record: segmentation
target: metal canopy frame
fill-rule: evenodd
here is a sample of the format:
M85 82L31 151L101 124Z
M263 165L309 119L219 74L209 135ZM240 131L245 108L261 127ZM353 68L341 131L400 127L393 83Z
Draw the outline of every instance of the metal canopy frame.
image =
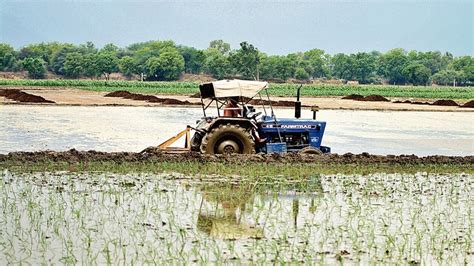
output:
M265 100L262 97L262 91L265 90L265 95L267 99L270 111L270 114L273 119L275 125L277 129L278 135L280 142L282 142L282 139L278 125L277 118L274 112L271 99L270 99L267 86L252 97L249 97L247 101L243 101L243 97L239 97L239 102L243 106L248 104L252 100L259 95L260 102L261 100L260 104L264 112L265 116L268 116L267 110L264 103ZM220 110L223 106L227 104L228 99L232 97L221 98L226 100L223 100L214 96L213 97L209 97L206 99L210 99L210 102L206 104L204 102L203 97L201 97L201 101L204 117L207 117L206 111L215 101L218 117L221 117Z

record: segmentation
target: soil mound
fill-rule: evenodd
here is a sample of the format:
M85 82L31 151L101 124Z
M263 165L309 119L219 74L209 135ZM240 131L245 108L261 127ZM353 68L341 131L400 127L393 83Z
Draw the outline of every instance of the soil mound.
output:
M355 100L359 100L365 98L361 95L355 94L350 94L350 95L342 97L342 99Z
M430 103L428 102L423 102L415 101L410 103L413 103L411 104L424 105L430 105Z
M0 90L0 96L2 96L9 99L20 102L39 103L54 103L54 101L47 100L40 96L35 95L31 94L15 89L4 89Z
M398 100L397 100L392 103L405 103L410 104L413 103L409 100L402 101Z
M159 98L155 96L136 93L131 93L127 91L117 91L106 94L105 97L117 97L134 100L151 102L152 103L160 103L170 105L194 105L188 101L183 101L175 99L167 98Z
M459 106L459 104L452 100L438 100L433 103L432 104L432 105L447 106Z
M116 91L109 93L104 96L107 97L122 97L124 98L131 97L131 93L130 93L127 91Z
M461 107L468 108L474 108L474 100L472 100L468 102L461 106Z
M316 163L339 164L346 164L365 165L370 163L375 164L404 165L431 164L474 164L474 156L443 156L437 155L433 156L421 157L414 155L389 155L385 156L373 155L367 153L357 154L348 153L340 155L338 154L326 154L320 155L291 153L283 154L262 154L226 156L222 155L204 155L199 153L193 152L178 154L171 154L163 153L155 147L150 147L138 153L128 152L118 152L80 151L73 149L63 152L48 151L28 152L14 152L4 155L0 153L0 162L27 162L69 162L71 163L93 161L107 161L120 163L125 162L197 162L204 163L209 162L213 163L215 162L230 163L240 165L244 165L248 162L277 163L292 164Z
M188 97L192 98L200 98L201 96L200 97L200 92L193 94Z
M180 104L189 104L189 102L188 101L184 102L176 99L165 99L163 102L163 104L179 105Z
M366 96L360 99L358 99L356 100L363 101L379 101L387 102L391 101L386 98L382 96L378 95L368 95L370 96Z

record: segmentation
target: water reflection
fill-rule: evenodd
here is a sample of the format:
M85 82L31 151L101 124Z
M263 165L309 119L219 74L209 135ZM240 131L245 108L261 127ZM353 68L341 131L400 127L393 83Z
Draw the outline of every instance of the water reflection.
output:
M298 229L298 218L300 215L300 201L302 198L305 203L309 200L309 207L308 212L314 214L317 208L316 203L316 198L322 196L322 186L320 182L313 182L309 181L299 185L291 190L284 190L280 192L275 192L275 188L271 188L264 186L250 186L215 183L200 185L198 187L202 197L199 209L197 223L197 228L211 237L218 239L224 239L228 240L249 238L260 239L265 237L264 230L264 222L259 224L258 219L252 219L253 212L263 211L256 206L260 205L257 201L272 205L276 202L286 202L287 206L291 206L291 212L286 213L293 222L293 228L295 233ZM275 208L275 212L282 211Z
M253 189L246 186L230 185L231 186L216 184L210 184L199 187L202 193L202 200L200 205L197 223L198 229L212 237L220 239L263 238L263 228L256 227L256 223L246 218L247 208L251 208L253 204L255 195Z

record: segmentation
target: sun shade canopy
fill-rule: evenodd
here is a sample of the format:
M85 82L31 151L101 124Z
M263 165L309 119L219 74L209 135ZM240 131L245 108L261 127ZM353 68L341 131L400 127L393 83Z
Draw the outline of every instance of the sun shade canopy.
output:
M251 98L257 95L259 91L260 91L268 87L268 83L260 81L236 80L222 80L209 83L204 83L199 86L202 99L203 98L217 98L240 97L247 97Z

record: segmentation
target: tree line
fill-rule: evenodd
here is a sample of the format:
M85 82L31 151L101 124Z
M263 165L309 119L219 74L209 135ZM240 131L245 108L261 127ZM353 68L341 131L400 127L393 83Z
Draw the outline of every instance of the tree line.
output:
M260 51L253 45L246 42L240 43L240 48L232 50L229 44L221 40L210 41L209 47L203 50L176 44L172 41L152 41L137 43L121 48L113 44L108 44L99 49L91 42L79 45L59 42L31 44L16 50L10 44L0 44L0 71L27 71L30 78L38 79L45 78L47 71L66 78L102 78L109 79L110 74L118 72L128 78L139 78L143 80L178 80L183 73L200 74L207 74L217 79L238 77L245 79L258 79L282 82L292 79L304 80L319 79L339 79L347 81L357 81L362 84L402 84L425 85L432 83L443 85L472 85L474 81L474 59L471 55L456 57L447 52L431 51L426 52L409 51L399 48L382 53L377 51L348 54L340 53L331 55L320 49L316 49L284 55L268 55Z

